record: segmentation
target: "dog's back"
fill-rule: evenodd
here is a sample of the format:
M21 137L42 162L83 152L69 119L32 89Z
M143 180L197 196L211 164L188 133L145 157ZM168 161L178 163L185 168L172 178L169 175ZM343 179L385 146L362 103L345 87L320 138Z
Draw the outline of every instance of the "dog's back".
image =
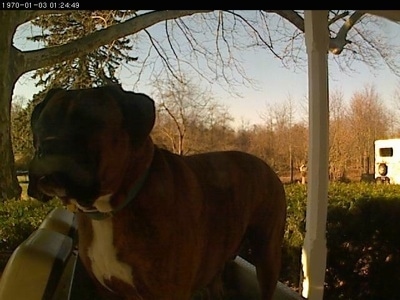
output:
M207 245L203 254L203 270L200 281L207 281L212 274L219 268L223 269L223 263L237 255L244 240L249 244L253 262L256 266L260 275L260 286L265 300L272 296L279 274L281 262L281 247L283 238L286 215L286 202L284 188L278 176L264 161L252 155L243 152L233 151L224 151L200 154L182 157L183 162L193 171L202 190L204 202L203 210Z

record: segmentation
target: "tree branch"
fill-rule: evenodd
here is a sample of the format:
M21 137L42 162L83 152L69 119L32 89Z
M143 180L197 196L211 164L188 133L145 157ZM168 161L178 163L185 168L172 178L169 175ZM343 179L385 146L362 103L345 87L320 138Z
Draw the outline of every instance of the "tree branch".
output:
M126 21L95 32L89 35L66 44L49 48L24 52L14 48L12 50L15 54L15 58L22 62L18 71L20 74L53 64L58 61L60 57L67 60L77 57L86 53L92 51L101 46L128 35L136 33L157 23L165 20L174 19L199 13L204 13L211 12L211 10L165 10L163 11L155 11L132 18Z
M330 26L330 25L335 23L335 22L348 16L349 14L349 12L347 11L344 12L339 14L337 14L332 18L329 20L328 21L328 26Z
M256 28L247 20L242 16L236 13L228 11L228 12L241 19L241 21L253 30L253 31L262 42L271 52L275 57L281 60L282 60L282 58L273 48L273 47L272 43L268 43L262 36Z
M335 38L330 38L329 45L329 50L334 54L339 55L343 50L346 45L351 42L345 38L351 29L357 22L365 13L364 11L356 11L348 18L340 29ZM305 31L304 23L304 19L297 13L293 10L263 10L266 12L270 12L275 13L279 15L294 25L298 29L304 33ZM329 24L335 23L338 19L346 17L349 12L345 12L336 16L331 20L330 20Z
M361 10L361 12L382 17L383 17L394 22L400 22L400 10Z
M360 11L355 11L345 22L340 29L335 38L331 38L329 44L329 49L333 54L338 55L341 53L346 45L351 42L346 39L347 34L356 23L365 13Z
M304 19L297 13L293 10L265 10L263 11L275 13L279 15L291 23L298 29L304 33L305 32Z
M162 53L161 52L162 50L165 54L165 50L164 52L161 46L160 49L157 44L157 41L153 38L148 30L144 29L144 31L147 35L149 39L151 44L163 62L165 66L176 80L180 80L178 76L174 73L176 73L172 68L171 64L169 63L167 55L165 55Z

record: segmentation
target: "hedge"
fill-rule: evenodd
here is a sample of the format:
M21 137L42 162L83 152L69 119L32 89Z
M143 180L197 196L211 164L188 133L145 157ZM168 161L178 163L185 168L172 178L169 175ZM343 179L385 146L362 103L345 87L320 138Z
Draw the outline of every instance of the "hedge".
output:
M400 227L398 223L400 216L400 185L377 185L365 183L333 183L329 185L328 201L327 244L328 251L325 284L325 299L397 299L400 282ZM288 212L283 251L283 260L280 281L284 282L297 290L301 279L301 249L304 237L307 194L307 186L298 184L285 185ZM0 250L5 251L12 251L35 230L49 212L61 202L54 200L44 204L34 200L25 200L21 201L7 201L0 204Z
M328 198L328 210L326 235L328 247L324 299L398 299L398 288L400 284L400 227L398 223L400 216L400 185L379 185L364 183L333 183L329 185ZM299 185L287 185L286 190L288 205L288 217L286 227L283 266L280 280L285 282L294 287L299 287L301 268L300 260L301 248L305 230L306 196L306 187Z
M9 254L35 230L36 230L49 212L54 208L60 205L59 201L53 200L45 204L33 199L29 199L25 200L8 200L0 203L0 270L3 269L7 261Z

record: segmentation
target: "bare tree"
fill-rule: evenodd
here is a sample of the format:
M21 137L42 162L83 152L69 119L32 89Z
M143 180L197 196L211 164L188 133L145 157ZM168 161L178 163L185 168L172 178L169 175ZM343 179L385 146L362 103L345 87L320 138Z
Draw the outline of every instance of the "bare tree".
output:
M196 84L185 75L184 79L165 82L158 81L153 84L156 90L156 101L158 101L158 117L159 119L156 130L162 133L169 141L172 151L180 155L196 152L200 152L198 149L204 148L204 140L208 140L209 143L214 144L213 130L217 127L221 129L229 127L228 123L231 118L227 110L213 99L210 92L200 88L200 84ZM206 135L208 132L208 138L204 139ZM209 145L207 148L213 147L213 145ZM197 141L194 139L198 137Z
M219 150L228 150L233 148L235 133L231 126L233 119L229 112L228 106L223 105L212 98L210 103L206 106L205 117L200 126L197 126L195 131L192 136L192 153L196 153Z
M350 133L350 122L348 114L348 109L346 105L343 93L338 90L336 90L330 93L329 104L330 117L329 124L329 173L330 180L337 180L342 179L346 176L347 164L351 157L351 151L349 151L353 143L351 139L353 137Z
M391 126L389 135L393 137L394 136L399 136L400 134L400 123L399 119L400 115L400 81L399 81L396 86L394 91L391 103L393 108L395 108L391 122Z
M373 85L366 85L362 91L355 92L350 100L349 120L350 122L348 128L351 134L352 146L349 150L354 149L353 156L358 162L358 169L362 171L364 157L372 158L374 154L374 150L373 146L376 139L385 138L389 127L386 121L391 112L385 108L379 95L376 91Z
M274 152L275 158L275 162L278 163L279 161L279 169L283 169L290 170L292 165L293 159L293 149L292 134L291 130L293 126L294 122L295 109L292 97L288 96L285 102L274 104L266 105L266 110L259 115L269 127L273 131L275 136L274 141L279 147L274 146L276 148Z

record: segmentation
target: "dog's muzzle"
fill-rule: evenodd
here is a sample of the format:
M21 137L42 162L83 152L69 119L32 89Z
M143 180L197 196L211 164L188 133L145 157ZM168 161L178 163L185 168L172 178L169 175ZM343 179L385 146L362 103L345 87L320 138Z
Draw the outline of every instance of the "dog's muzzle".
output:
M64 201L71 199L75 199L83 205L90 205L93 200L98 195L98 185L91 171L80 166L72 158L62 155L51 155L44 157L36 156L31 162L29 170L29 178L28 195L41 201L47 201L54 197L57 197Z

